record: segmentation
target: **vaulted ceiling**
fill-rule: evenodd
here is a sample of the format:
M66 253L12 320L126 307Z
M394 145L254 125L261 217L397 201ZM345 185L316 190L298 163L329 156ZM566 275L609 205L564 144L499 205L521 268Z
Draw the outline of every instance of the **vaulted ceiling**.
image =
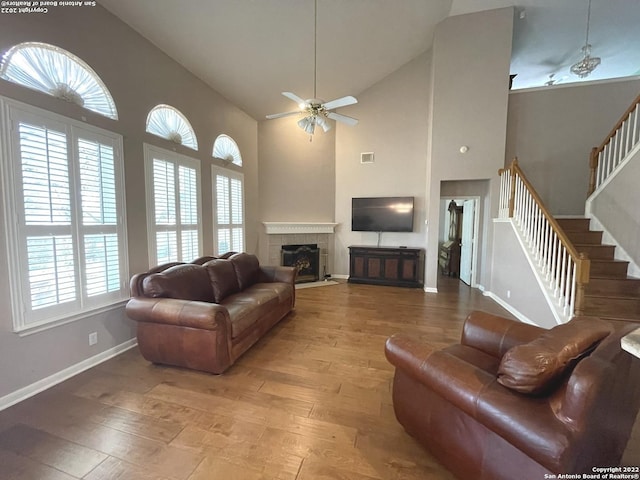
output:
M435 26L448 16L515 5L514 36L511 73L518 74L513 88L542 86L551 78L557 84L581 80L569 73L569 66L580 59L580 51L585 39L588 0L317 0L317 96L327 101L346 95L357 95L431 47ZM314 0L101 0L101 4L182 65L257 120L263 119L266 114L296 109L291 101L279 95L283 91L291 91L306 99L313 97L314 75ZM592 0L590 39L594 56L602 57L602 63L586 81L640 74L640 0Z

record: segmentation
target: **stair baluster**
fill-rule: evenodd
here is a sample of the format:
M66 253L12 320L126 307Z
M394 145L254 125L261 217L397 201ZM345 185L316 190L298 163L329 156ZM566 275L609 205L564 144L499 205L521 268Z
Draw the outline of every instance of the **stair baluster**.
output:
M582 312L584 290L589 280L590 261L587 256L578 252L557 222L544 205L537 193L525 176L515 159L508 168L502 169L498 172L501 177L499 218L511 218L529 249L532 258L536 261L540 277L546 280L548 293L555 298L558 316L565 321Z
M592 195L611 175L623 162L627 156L640 142L640 94L625 112L617 123L601 144L591 150L589 162L590 174L588 196Z

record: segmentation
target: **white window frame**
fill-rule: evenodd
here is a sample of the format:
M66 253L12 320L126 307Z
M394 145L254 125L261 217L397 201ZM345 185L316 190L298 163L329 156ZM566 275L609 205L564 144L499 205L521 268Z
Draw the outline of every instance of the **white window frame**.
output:
M230 162L242 168L242 157L236 142L233 138L225 134L221 134L215 139L212 154L213 158L220 158L228 162Z
M118 120L118 113L111 94L99 76L86 62L69 52L57 46L39 42L24 42L14 46L5 53L0 66L0 78L49 95L74 103L86 109L114 120Z
M212 166L211 172L212 174L211 180L212 182L213 200L214 251L214 255L221 255L228 252L226 251L221 251L218 235L221 228L242 228L241 245L237 245L233 240L233 235L231 235L231 243L228 251L240 252L245 250L246 242L245 197L245 188L244 175L240 172L216 166ZM217 175L225 176L229 181L234 180L240 181L242 191L241 208L241 223L235 223L223 224L219 223L218 206L219 205L218 198L220 193L217 189ZM229 197L229 218L232 218L232 211L231 200Z
M2 127L0 131L0 174L2 178L4 214L13 326L13 331L20 334L28 334L85 318L94 314L120 307L129 297L126 216L122 136L45 110L0 96ZM72 236L75 291L75 300L38 308L32 308L27 262L27 235L40 231L44 235L51 235L53 231L59 231L57 226L26 226L22 194L22 168L21 149L18 125L21 122L45 126L65 135L68 164L71 224L63 228ZM79 148L77 142L81 139L98 142L113 148L115 194L117 217L116 224L83 225L82 198L80 188ZM104 294L89 295L87 288L84 242L85 234L117 235L118 266L118 289Z
M164 231L176 231L177 239L177 258L170 261L182 261L189 262L202 255L203 247L203 240L201 220L202 216L201 185L201 169L199 160L144 143L146 204L149 260L149 265L154 266L165 261L159 262L156 241L158 233ZM195 168L196 176L197 222L196 227L198 242L198 250L194 258L182 258L181 239L182 232L193 230L193 224L183 225L180 218L180 199L179 182L177 172L180 167ZM155 159L173 164L176 172L175 195L176 223L171 225L156 225L156 210L154 196L154 170L153 165Z
M169 105L161 104L154 107L148 114L146 122L146 132L168 140L196 151L198 150L198 144L196 135L191 124L185 115L177 109Z

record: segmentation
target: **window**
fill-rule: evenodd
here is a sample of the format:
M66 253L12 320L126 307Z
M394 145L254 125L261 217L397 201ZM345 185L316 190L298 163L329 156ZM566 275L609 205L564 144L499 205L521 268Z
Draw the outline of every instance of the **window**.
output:
M128 297L128 282L122 154L122 140L120 136L48 112L0 98L3 116L3 138L8 146L9 158L1 163L6 212L13 212L5 218L8 235L14 330L23 331L80 317L83 313L112 305Z
M216 167L212 167L212 182L214 190L214 226L215 254L220 255L230 251L239 252L244 251L244 207L243 174Z
M5 53L0 68L0 78L25 86L73 103L107 117L116 120L118 116L116 108L110 93L98 75L82 60L64 49L49 44L34 42L26 42L14 46Z
M175 143L183 145L197 151L198 149L197 139L194 131L191 125L185 116L175 108L168 105L157 105L148 114L146 125L146 131L153 134L171 141Z
M213 151L212 155L217 158L221 158L238 166L242 166L242 158L238 146L232 138L223 134L217 137L214 143Z
M199 161L171 152L151 146L145 145L147 208L149 239L150 265L155 265L176 261L190 261L201 255L202 234L200 224L200 166Z

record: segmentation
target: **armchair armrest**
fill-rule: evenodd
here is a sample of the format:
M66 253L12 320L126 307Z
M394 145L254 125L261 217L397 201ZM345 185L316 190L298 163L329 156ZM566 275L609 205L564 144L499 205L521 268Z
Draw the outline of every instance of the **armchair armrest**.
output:
M259 282L280 282L294 284L297 273L297 269L293 267L281 266L260 266Z
M502 358L505 352L514 346L532 341L547 330L542 328L479 311L472 311L465 321L462 334L461 344L473 347L497 358Z
M495 376L461 359L427 343L418 342L413 339L402 334L396 334L388 339L385 346L385 354L390 363L405 374L438 394L470 415L475 417L477 400L482 391L495 381Z
M231 331L230 317L226 308L214 303L165 298L155 298L135 297L130 299L125 308L127 314L131 319L141 322L154 323L210 330L222 330Z

